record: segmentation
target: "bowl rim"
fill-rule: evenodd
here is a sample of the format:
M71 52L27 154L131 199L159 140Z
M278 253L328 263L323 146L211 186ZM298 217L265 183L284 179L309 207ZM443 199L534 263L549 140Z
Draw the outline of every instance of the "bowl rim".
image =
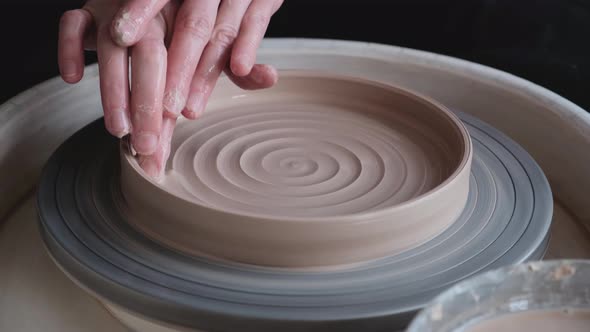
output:
M151 185L151 190L156 190L167 196L171 196L175 199L202 209L225 215L232 218L248 218L266 222L303 223L341 223L345 222L358 223L389 216L397 212L413 208L448 188L457 182L465 172L469 172L473 156L473 145L471 136L461 119L441 103L420 93L389 83L321 70L290 70L278 70L280 80L286 78L294 78L343 80L352 83L359 83L364 85L371 86L375 89L387 90L415 100L423 104L434 112L438 112L448 120L448 127L452 127L459 134L462 145L460 161L451 174L433 188L398 204L371 211L366 211L340 215L303 217L297 216L282 216L225 209L198 203L180 196L175 195L166 189L156 180L147 175L140 167L136 159L133 155L129 139L122 139L120 143L121 158L145 181ZM221 79L229 79L224 75ZM184 121L195 121L193 120L180 120Z

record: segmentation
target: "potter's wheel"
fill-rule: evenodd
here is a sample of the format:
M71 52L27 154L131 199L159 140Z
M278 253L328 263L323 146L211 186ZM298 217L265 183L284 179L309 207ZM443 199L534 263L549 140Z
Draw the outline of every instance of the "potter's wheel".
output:
M450 285L480 271L518 262L542 257L547 244L552 211L551 193L543 173L526 152L499 132L471 116L460 114L472 137L474 148L470 192L466 207L459 220L437 237L420 246L395 256L376 260L353 268L321 272L301 272L222 263L187 256L150 241L127 224L114 208L120 196L118 185L118 143L108 135L99 120L77 133L60 148L48 163L39 187L38 203L43 235L51 254L64 271L101 299L142 315L170 323L214 331L247 330L302 330L334 328L341 330L358 330L370 326L371 330L391 329L405 324L412 313Z

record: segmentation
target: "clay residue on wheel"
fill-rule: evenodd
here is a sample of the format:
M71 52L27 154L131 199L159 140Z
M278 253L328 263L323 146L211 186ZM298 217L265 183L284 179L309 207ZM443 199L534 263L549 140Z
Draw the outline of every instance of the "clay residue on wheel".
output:
M564 263L553 270L551 274L551 279L559 281L560 280L570 277L575 274L576 270L574 266Z

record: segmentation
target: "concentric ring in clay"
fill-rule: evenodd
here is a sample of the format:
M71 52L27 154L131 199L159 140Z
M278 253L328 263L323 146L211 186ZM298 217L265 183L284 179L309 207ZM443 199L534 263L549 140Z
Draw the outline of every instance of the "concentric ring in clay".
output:
M233 86L228 79L220 81L205 114L196 121L180 121L174 134L170 160L164 177L158 182L148 179L126 147L122 149L122 186L127 220L151 238L177 250L195 255L243 263L278 267L313 268L357 263L403 252L434 237L452 224L464 208L467 198L472 151L469 134L459 119L441 105L407 91L391 86L359 79L314 72L282 72L280 82L274 88L258 91L245 91Z
M41 231L50 254L66 274L106 304L158 321L203 331L327 331L393 330L405 327L414 312L450 286L479 272L542 257L546 248L552 215L552 195L547 181L541 170L527 152L497 130L468 115L459 114L472 136L474 153L470 179L470 190L465 209L458 220L440 234L423 244L397 255L338 270L306 272L230 263L186 255L150 240L128 223L120 209L119 142L107 134L100 120L81 130L60 147L46 165L38 190L38 203Z

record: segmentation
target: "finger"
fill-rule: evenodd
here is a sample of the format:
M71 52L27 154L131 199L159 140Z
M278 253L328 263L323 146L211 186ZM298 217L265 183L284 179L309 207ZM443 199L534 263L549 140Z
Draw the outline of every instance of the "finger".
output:
M153 21L163 8L170 0L132 0L126 2L117 13L113 19L111 30L111 34L115 42L120 46L127 46L135 45L147 32L149 24Z
M91 26L88 30L84 39L83 44L84 50L89 51L96 51L97 45L97 35L96 30L94 26Z
M175 0L169 2L162 8L161 13L165 23L166 30L165 44L167 48L171 45L170 44L174 30L174 24L176 20L176 14L180 5L179 1L173 1Z
M210 38L211 32L219 4L219 0L186 0L177 13L175 27L173 36L169 51L169 56L165 99L164 106L169 116L177 116L184 107L192 78L202 53Z
M145 36L134 46L131 59L132 83L131 108L133 131L131 138L132 147L140 154L145 155L151 154L156 150L162 122L162 101L165 83L167 57L164 41L163 23L152 21Z
M256 54L267 28L271 17L275 10L276 0L253 0L243 18L239 35L235 42L231 56L231 62L230 66L233 73L238 76L245 76L250 72L256 61Z
M232 70L227 67L223 70L232 82L241 88L247 90L254 90L272 87L278 80L278 74L275 68L269 65L255 64L248 75L241 77L237 76L230 71ZM202 96L199 100L198 104L195 109L186 108L181 112L186 118L195 119L199 117L203 112L207 102L213 90L215 83L211 87L201 92Z
M61 76L66 83L76 83L82 79L84 67L84 48L83 46L85 34L89 29L93 22L90 13L82 9L66 11L61 18L60 22L58 44L58 62Z
M100 87L102 102L104 113L105 126L110 133L120 138L130 133L131 129L129 111L129 96L128 53L126 48L122 48L114 44L109 33L107 25L98 29L97 44L97 50L99 69Z
M254 90L268 88L273 86L278 81L279 77L277 70L273 67L269 65L259 64L255 64L249 74L241 77L236 75L228 68L225 69L225 72L228 76L232 82L241 88L247 90Z
M162 129L157 149L153 154L146 156L139 156L139 165L148 175L156 179L160 179L162 176L168 159L170 154L170 148L173 132L176 122L176 118L164 118L162 125Z
M232 45L236 37L243 16L247 9L250 2L249 0L244 0L240 1L223 1L219 10L216 23L211 38L204 51L200 59L191 84L189 96L186 105L185 113L192 113L189 118L196 118L201 112L206 102L220 75L228 62Z

